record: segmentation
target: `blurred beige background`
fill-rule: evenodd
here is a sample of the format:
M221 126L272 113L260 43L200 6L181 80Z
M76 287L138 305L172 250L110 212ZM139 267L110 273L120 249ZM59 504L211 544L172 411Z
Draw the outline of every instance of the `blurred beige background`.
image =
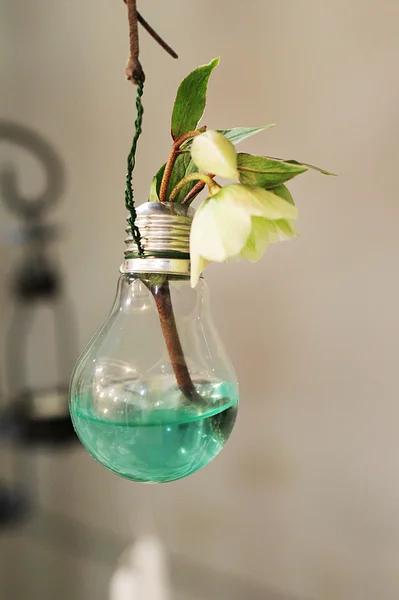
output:
M300 240L273 247L259 265L212 266L206 274L212 293L214 315L241 382L241 411L234 435L220 458L190 479L164 486L133 485L105 471L80 449L58 457L38 456L43 503L79 520L124 534L129 526L137 534L151 513L168 547L201 563L298 598L324 600L391 600L399 596L399 509L398 426L399 285L397 280L399 207L396 180L399 131L399 2L393 1L252 0L241 5L228 0L192 2L148 0L139 4L143 14L176 49L181 57L175 63L142 31L141 40L142 61L147 74L144 130L135 179L136 197L145 202L152 177L169 152L169 119L177 85L188 71L218 55L223 58L211 81L205 124L220 128L277 122L278 127L242 144L244 150L312 162L339 173L338 180L311 173L290 185L300 210ZM58 250L68 287L77 304L82 348L111 306L123 249L125 212L123 205L125 158L133 131L135 90L124 80L127 40L126 10L121 0L69 0L64 2L3 0L0 15L1 116L34 127L56 145L68 167L68 187L64 202L54 211L53 220L65 224L66 234ZM21 169L21 185L24 190L40 189L41 175L33 161L16 153ZM2 237L0 268L0 301L4 301L5 274L17 258L18 250L6 245ZM2 235L13 219L0 207L0 225ZM44 363L32 367L32 377L44 379ZM37 337L32 347L42 349L47 343ZM11 153L2 147L2 157Z

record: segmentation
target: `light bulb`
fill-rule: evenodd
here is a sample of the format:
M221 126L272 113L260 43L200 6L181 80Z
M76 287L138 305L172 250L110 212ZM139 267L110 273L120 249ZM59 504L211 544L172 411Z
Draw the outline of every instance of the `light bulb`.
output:
M238 388L234 370L211 318L206 284L202 278L195 289L190 287L189 272L178 274L189 261L176 259L150 259L125 260L125 267L148 269L156 272L126 272L120 277L115 301L110 313L83 353L74 370L70 390L70 411L76 433L90 454L104 466L119 475L137 482L168 482L190 475L210 462L223 448L234 426L238 403Z

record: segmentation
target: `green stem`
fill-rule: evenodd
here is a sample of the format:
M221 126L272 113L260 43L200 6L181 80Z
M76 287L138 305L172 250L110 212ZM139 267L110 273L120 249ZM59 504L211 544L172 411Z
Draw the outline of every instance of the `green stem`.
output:
M188 183L195 181L201 181L208 185L211 195L217 192L221 188L218 184L214 182L210 175L203 173L191 173L179 181L179 183L174 187L169 196L169 201L172 202L176 196L179 191Z

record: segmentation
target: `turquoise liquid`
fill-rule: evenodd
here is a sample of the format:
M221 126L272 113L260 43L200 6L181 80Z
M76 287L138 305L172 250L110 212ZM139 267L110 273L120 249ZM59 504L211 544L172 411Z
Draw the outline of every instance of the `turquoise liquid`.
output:
M114 418L95 410L95 400L88 394L74 397L71 401L71 415L75 430L82 443L93 457L104 466L120 476L139 482L168 482L188 476L206 465L221 451L230 435L236 419L238 400L236 388L228 383L207 384L201 391L205 401L201 405L190 403L175 390L171 391L174 403L169 403L167 398L154 398L151 402L151 409L135 406L130 403L124 403ZM176 393L181 396L182 402L176 406Z

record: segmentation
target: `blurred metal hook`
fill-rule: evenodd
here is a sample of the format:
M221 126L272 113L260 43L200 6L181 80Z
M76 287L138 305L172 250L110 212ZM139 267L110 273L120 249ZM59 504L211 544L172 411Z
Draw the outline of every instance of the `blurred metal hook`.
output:
M4 167L0 170L0 193L9 209L16 214L27 217L37 217L46 210L60 198L64 189L65 181L64 167L60 157L49 143L33 130L19 124L0 119L0 141L5 140L15 144L27 150L37 158L44 168L46 176L46 186L42 193L30 198L24 197L20 192L18 188L16 168L8 166Z

